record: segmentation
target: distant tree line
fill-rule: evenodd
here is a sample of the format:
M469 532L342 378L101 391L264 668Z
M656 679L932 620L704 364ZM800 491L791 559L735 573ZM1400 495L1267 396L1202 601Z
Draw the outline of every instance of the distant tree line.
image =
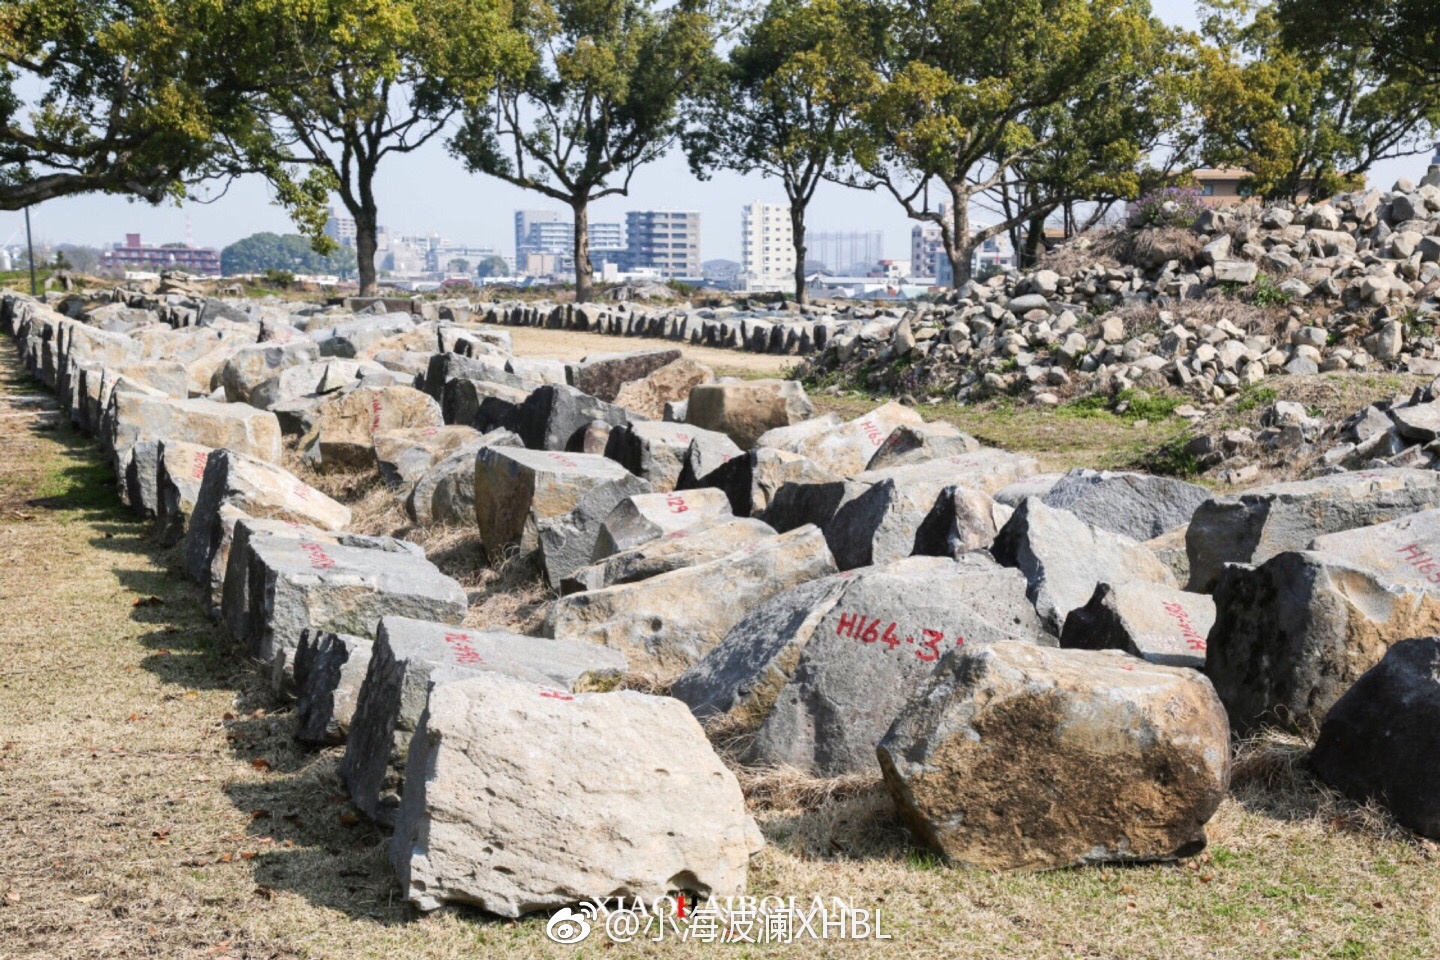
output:
M587 212L595 199L626 194L643 167L678 146L701 178L724 169L778 179L790 202L796 257L795 295L803 300L807 210L821 181L889 194L912 220L937 226L958 285L969 279L974 249L1002 233L1034 245L1052 217L1074 231L1149 189L1179 183L1197 166L1234 165L1250 171L1252 192L1268 198L1321 197L1354 186L1377 162L1426 150L1440 122L1440 56L1433 0L1202 0L1199 32L1166 27L1141 0L694 0L254 0L6 0L0 20L0 210L93 191L158 201L187 196L201 183L249 174L263 175L317 257L336 249L322 228L332 195L356 222L354 269L364 294L375 290L379 202L374 183L383 160L440 138L464 167L568 204L574 215L577 298L591 296ZM256 252L227 250L233 261L297 270L294 238L247 239Z
M279 271L295 274L313 274L338 275L343 278L353 276L357 268L357 257L352 249L341 247L328 254L317 253L309 238L294 234L280 235L269 232L261 232L237 241L222 249L220 256L222 270L225 275Z

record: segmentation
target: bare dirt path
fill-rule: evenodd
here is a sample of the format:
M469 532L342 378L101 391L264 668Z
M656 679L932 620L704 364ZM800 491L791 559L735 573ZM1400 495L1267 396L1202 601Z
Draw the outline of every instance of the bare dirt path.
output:
M780 376L800 363L800 358L786 355L757 354L732 350L698 346L657 338L621 337L590 333L527 327L499 326L511 334L516 355L524 357L542 357L568 361L579 360L590 354L624 352L633 350L677 348L688 358L711 367L720 375L748 378Z
M889 941L808 941L775 946L640 941L614 950L598 935L576 948L545 940L544 917L502 922L465 909L417 919L408 914L387 862L385 834L356 818L334 774L339 751L301 752L289 737L293 719L259 684L257 670L227 645L201 613L199 592L173 572L174 552L160 549L116 501L109 472L86 438L46 429L8 341L0 343L0 958L140 958L523 958L876 957L1137 958L1249 960L1259 957L1431 958L1440 955L1440 867L1432 845L1401 839L1381 816L1345 805L1312 784L1293 748L1252 763L1210 827L1211 851L1188 863L1000 877L947 869L909 846L878 792L791 807L795 787L750 786L769 845L751 864L752 895L841 897L864 909L883 908Z

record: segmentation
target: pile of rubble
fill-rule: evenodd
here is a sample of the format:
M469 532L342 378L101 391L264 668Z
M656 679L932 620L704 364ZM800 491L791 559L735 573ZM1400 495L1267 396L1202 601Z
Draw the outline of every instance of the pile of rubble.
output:
M1423 547L1440 518L1440 473L1387 467L1221 496L1173 479L1082 470L1044 476L1034 458L992 448L895 402L848 421L816 411L799 382L724 380L670 348L601 355L572 363L515 357L506 331L450 306L448 316L269 303L65 301L68 317L28 297L4 296L0 316L29 371L59 394L64 415L112 456L123 499L174 543L243 657L264 664L277 695L294 698L295 736L317 746L343 744L340 774L358 811L393 830L390 856L406 897L422 910L463 902L506 916L612 897L743 893L749 857L763 844L734 774L708 740L703 722L740 744L732 762L882 778L913 835L957 865L1010 870L1183 857L1197 852L1228 785L1232 735L1276 719L1322 729L1323 775L1356 795L1382 797L1405 823L1432 832L1428 725L1380 748L1387 729L1440 700L1423 641L1394 642L1440 632L1439 565ZM353 532L351 511L294 474L301 462L314 471L376 474L419 524L459 524L475 531L492 561L530 566L555 592L537 636L467 621L468 594L410 541ZM671 697L617 689L636 673Z
M1192 228L1125 229L1072 242L1055 258L1057 266L995 277L957 292L951 303L901 316L883 317L828 337L805 369L813 377L844 377L901 394L950 396L963 401L1010 393L1053 404L1079 388L1119 391L1136 385L1184 387L1202 401L1218 401L1271 375L1353 370L1400 369L1432 376L1440 372L1440 343L1432 329L1440 314L1440 183L1400 183L1389 192L1368 191L1314 204L1248 204L1203 212Z

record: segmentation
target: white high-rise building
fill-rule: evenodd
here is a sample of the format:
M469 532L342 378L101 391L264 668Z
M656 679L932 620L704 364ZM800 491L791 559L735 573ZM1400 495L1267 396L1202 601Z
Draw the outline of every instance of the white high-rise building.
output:
M745 206L742 211L741 274L748 290L780 290L792 288L794 282L795 258L792 224L788 205L755 201Z

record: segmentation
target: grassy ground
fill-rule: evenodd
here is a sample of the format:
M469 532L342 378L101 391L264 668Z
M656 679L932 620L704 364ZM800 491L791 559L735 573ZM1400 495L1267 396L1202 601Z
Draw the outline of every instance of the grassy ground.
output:
M200 613L199 595L109 493L108 472L84 440L43 428L44 416L18 397L35 389L17 375L7 343L0 357L0 744L0 956L33 958L150 957L262 958L687 957L802 957L1229 958L1430 958L1440 955L1440 867L1434 845L1409 838L1376 811L1349 806L1315 784L1304 770L1304 745L1275 740L1246 752L1233 792L1210 825L1211 848L1190 863L1005 876L950 871L911 846L873 782L822 783L740 770L769 845L753 862L749 885L755 895L842 897L882 913L891 942L806 942L788 946L646 943L611 950L596 936L576 948L546 941L543 918L501 922L464 909L416 919L405 908L386 863L384 835L355 818L334 775L338 751L302 752L289 737L292 719Z

